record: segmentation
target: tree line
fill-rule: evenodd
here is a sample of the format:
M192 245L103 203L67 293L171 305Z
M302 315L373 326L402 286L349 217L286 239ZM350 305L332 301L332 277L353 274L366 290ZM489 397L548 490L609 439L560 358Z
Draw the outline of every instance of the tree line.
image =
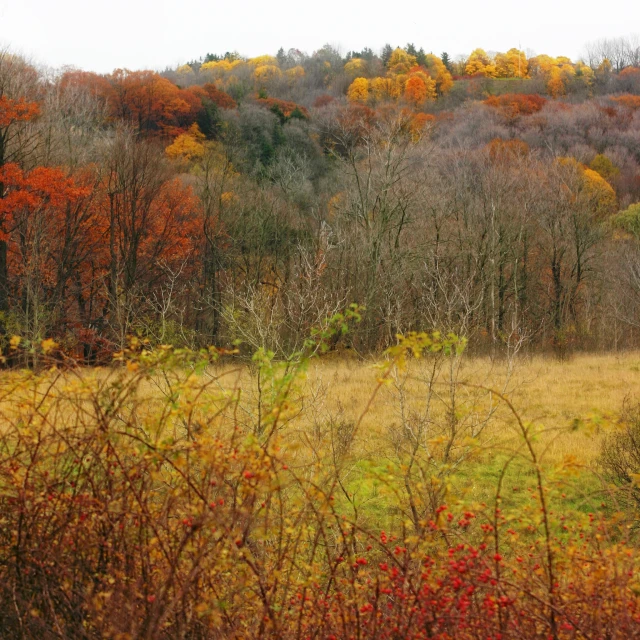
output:
M236 54L214 55L164 73L119 70L103 75L71 69L51 73L6 50L0 53L0 329L5 348L17 335L27 346L51 337L66 351L89 363L103 362L135 336L152 344L199 346L240 342L248 352L262 347L283 355L300 347L311 328L354 302L366 309L356 330L333 345L375 351L394 343L397 333L427 327L474 337L475 349L497 352L512 349L617 349L637 346L640 312L640 69L632 57L612 61L599 54L583 63L545 56L528 57L516 49L491 56L477 49L462 63L408 46L375 54L369 49L342 57L328 46L309 57L295 50L247 60Z

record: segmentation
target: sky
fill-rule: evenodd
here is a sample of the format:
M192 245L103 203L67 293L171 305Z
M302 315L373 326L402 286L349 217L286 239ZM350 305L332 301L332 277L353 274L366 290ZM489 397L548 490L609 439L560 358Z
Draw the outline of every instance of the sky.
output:
M377 51L387 42L395 46L403 46L408 42L436 54L446 51L453 58L479 47L489 51L505 51L514 46L534 52L579 58L586 42L603 37L627 36L640 31L640 0L619 0L611 11L599 0L538 0L528 3L511 0L463 0L440 2L424 0L405 0L401 3L345 0L276 3L263 0L90 0L0 0L0 47L25 55L35 63L57 68L67 65L99 72L109 72L116 68L161 70L205 55L235 50L248 57L294 48L310 53L327 43L345 53L368 46Z

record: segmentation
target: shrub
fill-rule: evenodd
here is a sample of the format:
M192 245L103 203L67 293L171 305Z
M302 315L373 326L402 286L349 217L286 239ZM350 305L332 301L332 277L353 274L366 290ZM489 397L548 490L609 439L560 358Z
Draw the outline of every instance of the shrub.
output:
M640 478L640 405L628 405L623 412L619 427L616 431L607 435L603 441L599 462L608 480L621 490L617 497L636 510L640 508L640 489L638 485Z

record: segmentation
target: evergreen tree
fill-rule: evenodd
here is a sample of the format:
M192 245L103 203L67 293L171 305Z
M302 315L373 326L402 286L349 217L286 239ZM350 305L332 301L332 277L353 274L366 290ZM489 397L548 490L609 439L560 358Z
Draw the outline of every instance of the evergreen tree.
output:
M385 66L387 65L390 59L393 52L393 49L390 44L385 44L382 50L381 57L382 61Z
M443 63L449 72L451 72L451 61L449 56L447 52L442 52L441 57Z
M208 140L217 139L220 135L222 128L222 122L217 105L210 100L205 98L202 102L202 108L198 113L196 117L196 122L200 130Z

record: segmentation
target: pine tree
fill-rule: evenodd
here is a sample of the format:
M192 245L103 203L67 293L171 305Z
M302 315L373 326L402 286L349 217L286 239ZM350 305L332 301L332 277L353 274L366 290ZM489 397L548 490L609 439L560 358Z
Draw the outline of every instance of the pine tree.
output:
M382 61L385 66L387 65L390 59L393 52L393 49L390 44L385 44L382 50L381 57Z

